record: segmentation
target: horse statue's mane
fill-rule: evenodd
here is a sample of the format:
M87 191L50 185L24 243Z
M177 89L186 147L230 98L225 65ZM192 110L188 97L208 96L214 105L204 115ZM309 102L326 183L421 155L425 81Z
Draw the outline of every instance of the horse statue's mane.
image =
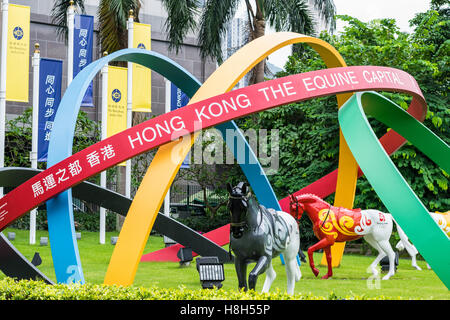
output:
M307 200L312 199L317 201L327 203L323 199L316 195L311 193L304 193L306 194L302 194L294 197L301 202L303 200Z

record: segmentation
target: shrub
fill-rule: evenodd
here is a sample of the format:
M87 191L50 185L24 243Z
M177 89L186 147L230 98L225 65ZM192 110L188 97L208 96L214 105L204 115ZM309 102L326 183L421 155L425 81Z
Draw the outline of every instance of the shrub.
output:
M366 299L366 297L354 295L343 297L337 296L334 292L330 292L327 297L319 296L315 296L310 293L289 295L279 290L268 293L260 293L250 290L245 292L236 290L205 290L201 289L193 290L182 287L169 289L165 288L152 287L148 288L140 287L130 287L87 284L81 285L66 285L62 284L48 285L41 281L25 280L16 281L11 278L4 278L0 283L0 300L339 300L343 299L360 300ZM375 299L386 299L383 295Z
M74 214L75 227L77 231L99 231L99 213L91 213L75 211ZM46 210L39 210L36 219L36 230L48 230ZM14 221L10 226L12 228L25 230L29 229L30 214L27 214L22 217ZM116 214L111 213L107 213L106 218L106 231L114 231L116 226Z

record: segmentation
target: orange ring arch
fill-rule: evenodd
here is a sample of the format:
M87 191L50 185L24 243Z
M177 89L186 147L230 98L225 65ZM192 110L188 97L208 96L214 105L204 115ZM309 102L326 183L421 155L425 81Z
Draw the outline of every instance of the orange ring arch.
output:
M128 286L132 284L148 237L164 198L184 159L194 143L198 133L194 133L185 138L167 144L160 147L146 173L130 207L111 258L105 277L104 283ZM258 63L275 51L285 46L297 43L305 43L311 46L321 57L328 68L345 67L346 63L336 49L326 42L320 39L290 32L284 32L266 35L251 42L243 47L221 65L205 82L191 99L189 104L200 101L231 90L242 77ZM339 170L334 205L352 208L355 194L358 166L340 131ZM353 93L336 94L339 109ZM339 260L342 255L344 244L341 243L333 249L334 260Z

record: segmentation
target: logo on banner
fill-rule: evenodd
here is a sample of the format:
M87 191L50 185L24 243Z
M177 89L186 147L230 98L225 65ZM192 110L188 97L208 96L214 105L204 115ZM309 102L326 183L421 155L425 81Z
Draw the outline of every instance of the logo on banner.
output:
M145 45L143 43L139 43L137 47L137 48L142 49L146 49Z
M121 93L119 89L114 89L112 92L112 100L117 103L118 102L121 100Z
M21 27L17 26L18 27L15 27L13 31L13 35L16 40L21 40L23 38L24 34L23 29Z

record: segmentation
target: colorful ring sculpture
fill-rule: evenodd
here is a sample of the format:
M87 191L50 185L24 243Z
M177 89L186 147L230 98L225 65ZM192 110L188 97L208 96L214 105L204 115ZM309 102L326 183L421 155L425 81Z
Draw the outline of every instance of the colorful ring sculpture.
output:
M200 87L200 83L182 67L169 59L156 53L139 49L126 49L114 53L91 64L89 69L81 74L77 80L66 93L59 107L53 130L55 138L50 142L48 167L71 155L73 136L80 103L76 102L74 107L73 101L81 101L85 90L86 83L90 83L97 72L110 61L119 61L124 60L139 63L158 72L174 83L190 97ZM56 243L52 248L52 253L56 275L58 282L74 281L84 283L84 279L75 238L75 232L73 224L72 197L70 189L47 202L48 220L50 241ZM277 203L275 195L265 175L254 175L254 177L250 182L255 189L255 193L264 200L265 205L272 206ZM227 130L232 130L236 132L236 139L243 144L249 154L252 165L243 167L244 172L251 170L262 172L260 165L248 144L232 120L229 124L222 124L216 127L223 133ZM158 213L159 206L155 212ZM140 245L135 245L138 249ZM138 241L133 243L142 243ZM144 240L142 248L145 244Z
M382 90L405 92L414 96L408 112L419 120L423 120L426 110L426 105L418 85L410 75L397 69L374 66L337 68L346 65L335 49L321 40L292 33L279 33L257 39L241 49L221 66L196 93L188 106L152 119L93 145L60 161L16 188L0 200L0 231L22 214L88 178L116 164L148 150L161 146L144 178L129 211L105 277L105 282L126 285L131 284L146 241L163 198L181 163L195 139L195 132L233 119L281 105L327 95L337 94L339 107L350 97L349 91ZM273 80L222 94L231 89L244 74L265 57L280 47L297 42L309 43L321 56L330 69L320 70ZM351 208L353 203L358 167L341 133L340 143L339 170L337 176L335 205ZM79 99L65 98L69 91L75 98L78 91L83 93L93 76L98 70L100 63L92 63L86 72L76 77L62 99L79 106ZM450 283L449 275L442 270L449 267L449 258L435 259L436 252L428 250L422 240L417 245L419 252L427 252L430 264L447 287ZM379 140L390 154L406 141L392 130ZM88 156L106 149L114 151L112 157L106 157L93 167L87 160ZM67 175L45 190L37 188L45 180L51 178L61 178L61 171L67 171ZM414 242L415 236L409 235L404 219L400 217L397 221ZM130 61L148 66L144 58L136 58L129 54ZM188 80L186 75L183 79L170 79L180 87ZM403 215L397 209L390 211L396 219ZM175 68L167 60L163 67ZM183 89L188 95L194 93ZM152 195L150 203L147 195ZM123 53L117 53L112 59ZM247 176L252 186L251 177ZM240 74L235 71L243 69ZM258 200L263 201L257 194Z
M152 219L161 205L164 197L180 166L195 140L196 136L191 136L190 140L185 138L181 143L173 142L162 147L158 151L142 181L121 231L120 238L113 253L105 279L105 283L119 283L123 285L130 285L133 281L136 270L142 254L142 249L130 250L131 243L145 243L152 225ZM294 33L279 33L266 36L255 40L243 47L218 68L207 80L191 100L190 105L202 99L231 90L240 79L260 61L276 50L284 46L295 43L302 42L309 44L319 53L328 67L334 67L345 66L345 62L334 48L322 40ZM344 201L343 205L352 206L354 193L351 188L344 187L338 192L337 201ZM339 155L344 158L342 169L344 176L348 176L345 171L354 167L346 165L354 161L350 152L344 152ZM257 198L263 206L279 209L276 199L267 206L265 197L261 197L255 192ZM254 178L258 177L259 170L254 170L248 174L244 172L253 189L258 184L251 183ZM340 105L350 96L344 95L338 95L338 104ZM196 123L201 122L200 129L205 128L203 119L198 119ZM152 180L160 181L162 184L153 184ZM340 185L345 185L345 180L341 179ZM174 154L178 155L178 159L174 159ZM150 215L142 213L150 211ZM353 188L356 186L356 177ZM195 116L191 121L196 121ZM349 193L345 196L341 196L345 193ZM147 195L153 195L150 199Z
M135 49L119 51L95 61L85 68L82 73L74 79L64 95L55 118L52 137L49 146L47 167L50 167L71 155L76 121L83 95L88 85L103 66L112 61L127 61L140 62L165 76L174 82L180 81L179 85L188 94L195 92L194 85L196 81L186 71L162 55ZM72 196L70 188L47 202L47 212L50 242L52 247L52 254L56 276L58 282L77 282L84 283L84 278L77 246L73 221ZM66 175L70 175L70 168L63 168L57 179L66 179ZM81 167L75 163L71 172L76 173ZM99 149L97 153L99 157L102 151Z

